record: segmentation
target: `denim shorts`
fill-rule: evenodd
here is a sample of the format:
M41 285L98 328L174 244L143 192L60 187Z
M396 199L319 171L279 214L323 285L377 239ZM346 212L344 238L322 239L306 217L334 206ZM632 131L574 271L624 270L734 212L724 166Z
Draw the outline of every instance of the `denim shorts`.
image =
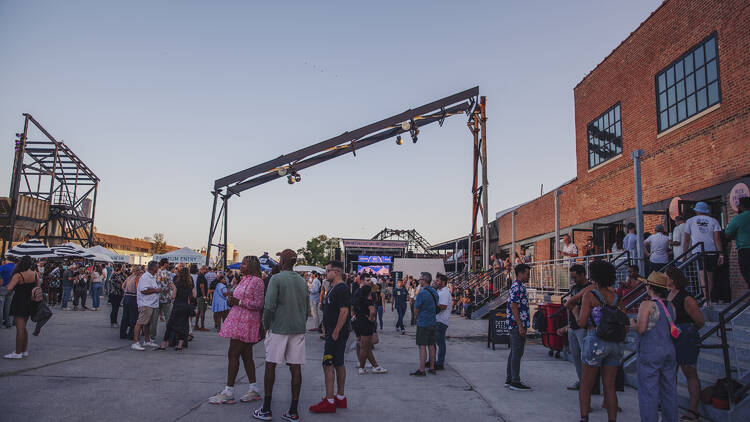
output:
M584 340L582 350L582 363L594 367L599 367L603 365L608 366L619 366L623 356L623 347L622 343L610 342L602 340L596 335L594 330L589 330Z
M676 325L680 328L681 332L678 338L674 340L676 360L678 365L696 365L699 353L699 334L693 323L681 323Z

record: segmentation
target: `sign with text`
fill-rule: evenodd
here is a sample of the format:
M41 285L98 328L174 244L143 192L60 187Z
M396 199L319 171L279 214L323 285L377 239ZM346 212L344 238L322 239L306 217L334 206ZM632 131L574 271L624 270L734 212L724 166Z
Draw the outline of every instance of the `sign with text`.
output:
M495 349L495 344L505 344L509 345L509 328L507 322L507 314L504 312L496 310L490 313L490 317L488 321L488 348L491 346L494 351Z

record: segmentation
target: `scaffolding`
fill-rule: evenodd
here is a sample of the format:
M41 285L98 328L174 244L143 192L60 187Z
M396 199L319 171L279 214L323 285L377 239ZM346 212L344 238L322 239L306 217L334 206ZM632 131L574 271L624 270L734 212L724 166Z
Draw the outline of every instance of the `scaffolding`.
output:
M420 256L437 256L436 252L430 249L431 245L414 229L409 230L385 228L373 237L372 240L403 240L407 242L406 251L407 254L411 253Z
M9 198L0 198L0 234L2 238L2 253L13 243L28 238L37 238L51 246L73 241L87 247L93 246L94 222L99 179L93 172L65 143L54 138L32 115L25 113L23 131L16 134L14 163L12 173L10 194Z

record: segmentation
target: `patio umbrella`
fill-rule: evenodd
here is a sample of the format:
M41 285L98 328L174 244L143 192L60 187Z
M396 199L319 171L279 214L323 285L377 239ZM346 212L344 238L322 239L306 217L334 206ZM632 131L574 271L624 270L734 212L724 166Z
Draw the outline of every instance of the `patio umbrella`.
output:
M61 246L57 246L52 248L52 250L57 257L72 258L91 259L95 259L96 255L90 253L82 249L78 249L70 245L63 245Z
M51 249L47 247L38 239L33 239L15 246L6 252L6 255L18 258L25 256L28 256L34 259L52 258L56 257L55 253Z

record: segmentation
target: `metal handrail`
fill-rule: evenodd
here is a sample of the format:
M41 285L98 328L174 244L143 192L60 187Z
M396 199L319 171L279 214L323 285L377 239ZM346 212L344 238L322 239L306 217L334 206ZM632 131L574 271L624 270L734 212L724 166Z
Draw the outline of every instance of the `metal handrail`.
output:
M750 296L750 292L746 292L744 295L734 301L719 313L719 323L701 336L699 340L699 348L716 349L721 348L727 384L727 389L730 406L733 406L735 393L733 384L732 373L727 336L728 329L726 325L739 315L750 306L750 301L746 301ZM717 332L721 342L720 344L702 344L712 335Z

